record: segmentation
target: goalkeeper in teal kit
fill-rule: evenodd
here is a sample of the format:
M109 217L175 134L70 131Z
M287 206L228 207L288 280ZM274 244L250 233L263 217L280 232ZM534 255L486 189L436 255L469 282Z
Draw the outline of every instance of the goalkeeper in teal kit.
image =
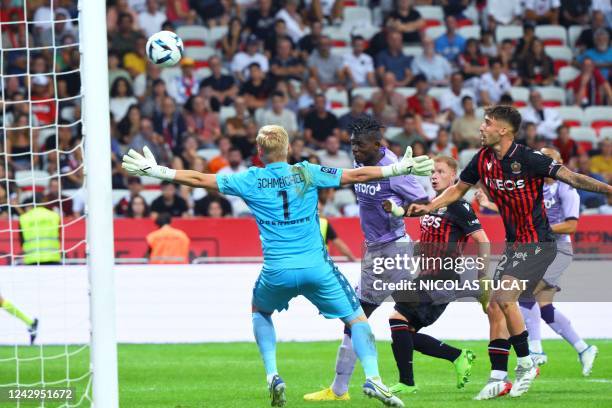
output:
M329 258L320 234L317 206L319 188L333 187L408 174L430 174L434 163L426 156L413 158L409 148L401 161L387 166L350 169L330 168L304 162L291 166L286 161L289 145L287 133L282 127L271 125L260 128L257 138L258 153L266 164L265 168L252 167L247 171L231 175L217 175L188 170L174 170L157 165L149 149L145 147L143 156L131 149L123 159L123 166L129 174L150 176L194 187L200 187L243 198L255 216L262 243L264 259L263 267L253 289L252 316L254 334L264 363L272 406L284 406L286 402L284 382L278 374L276 364L276 336L271 316L273 312L287 309L290 300L299 295L305 296L327 318L338 318L351 328L353 347L364 369L366 378L363 388L365 394L381 401L388 406L404 406L401 400L391 394L380 378L373 334L353 289Z

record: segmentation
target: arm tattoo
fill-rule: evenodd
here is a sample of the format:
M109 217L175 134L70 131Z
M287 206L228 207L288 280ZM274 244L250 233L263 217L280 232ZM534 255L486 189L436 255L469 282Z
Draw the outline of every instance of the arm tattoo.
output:
M566 183L577 189L607 194L612 194L612 187L607 184L585 175L579 174L572 171L563 166L558 171L556 175L557 179Z

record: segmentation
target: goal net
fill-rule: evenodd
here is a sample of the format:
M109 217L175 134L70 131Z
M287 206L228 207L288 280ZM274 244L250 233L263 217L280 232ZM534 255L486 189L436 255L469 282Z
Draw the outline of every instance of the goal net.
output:
M86 102L83 60L106 51L105 46L96 53L83 48L84 26L82 7L90 7L95 1L27 0L0 0L0 76L1 80L0 113L0 406L80 407L93 406L95 359L92 353L92 310L97 308L91 302L95 292L88 262L91 206L86 205L88 187L105 181L85 176L87 165L85 145L93 136L88 136L84 108ZM114 331L108 333L114 344ZM100 160L109 157L101 153Z

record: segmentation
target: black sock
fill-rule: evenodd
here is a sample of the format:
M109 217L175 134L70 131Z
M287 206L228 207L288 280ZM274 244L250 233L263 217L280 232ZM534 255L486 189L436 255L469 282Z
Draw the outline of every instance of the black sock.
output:
M413 333L413 339L414 349L419 352L426 355L447 360L453 363L461 354L461 350L451 346L437 339L425 334L419 333Z
M508 372L508 366L509 352L511 345L509 341L505 339L495 339L490 342L488 346L488 351L491 363L491 370L503 371Z
M412 333L407 322L397 319L390 319L389 322L391 330L392 344L392 349L399 372L399 382L410 386L414 386L413 361L413 346Z
M517 357L525 357L529 356L528 333L525 329L525 331L517 335L509 337L509 341L515 350Z

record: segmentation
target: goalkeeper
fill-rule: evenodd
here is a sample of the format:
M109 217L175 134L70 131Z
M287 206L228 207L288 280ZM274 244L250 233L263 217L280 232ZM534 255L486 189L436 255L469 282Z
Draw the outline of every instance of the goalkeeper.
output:
M145 147L143 156L131 149L123 159L123 167L132 175L145 175L194 187L200 187L243 198L255 216L261 238L264 258L263 268L253 288L252 310L253 330L265 367L272 406L284 406L286 402L284 382L278 374L276 363L276 336L271 316L273 312L287 309L289 300L301 294L311 301L326 318L340 318L352 331L352 345L364 369L366 380L363 386L363 392L389 406L404 406L400 399L392 395L380 378L373 334L353 289L328 256L320 231L317 207L317 189L359 183L417 172L429 174L433 168L433 161L425 156L413 158L410 148L399 162L380 167L369 166L353 169L343 169L319 166L305 161L292 166L288 164L289 142L286 130L279 126L270 125L260 128L256 139L258 154L266 164L265 168L252 167L247 171L234 174L213 175L187 170L174 170L157 165L149 149Z

